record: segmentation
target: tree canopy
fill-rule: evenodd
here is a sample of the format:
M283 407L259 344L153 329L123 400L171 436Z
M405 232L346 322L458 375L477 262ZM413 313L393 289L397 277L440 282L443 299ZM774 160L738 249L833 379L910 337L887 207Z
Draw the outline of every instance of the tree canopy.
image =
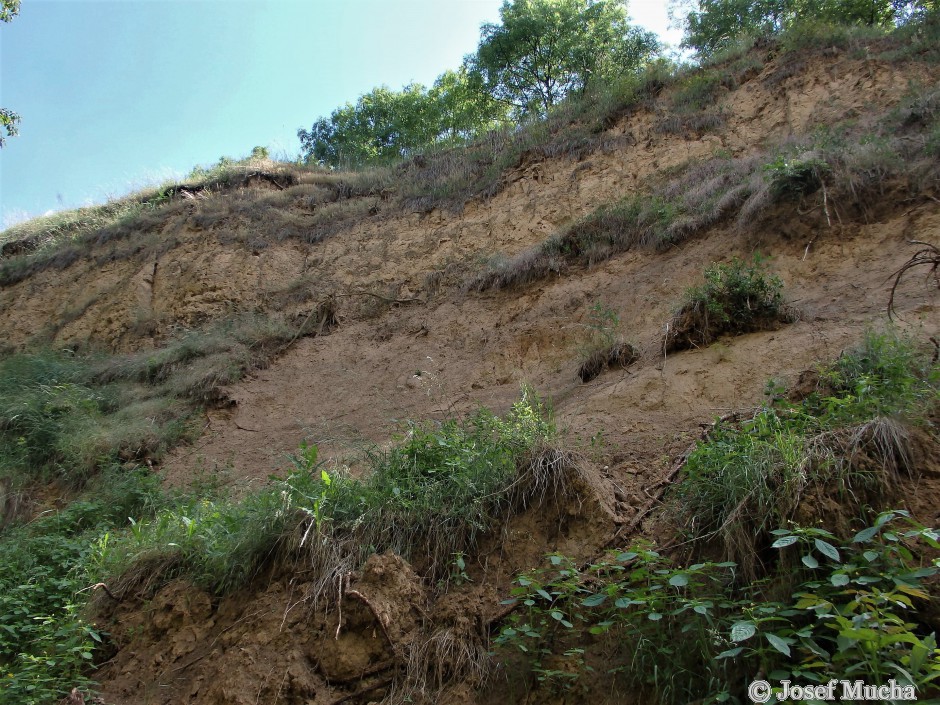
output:
M744 33L770 33L784 30L800 21L835 24L862 24L870 26L891 26L918 16L924 12L940 7L939 0L701 0L696 3L678 3L694 6L685 16L684 47L694 49L700 57L707 56Z
M463 141L497 124L505 115L505 110L482 91L465 69L443 73L429 90L419 84L410 84L398 92L382 86L361 96L355 104L349 103L333 111L329 117L320 117L309 130L301 129L298 133L304 155L309 160L332 166L351 166L387 163L432 145Z
M651 58L660 48L654 34L629 26L624 0L505 0L500 10L501 23L483 25L477 53L466 61L473 73L479 75L486 90L496 99L512 107L517 116L528 114L545 115L551 107L568 94L586 90L591 83L618 73L634 71Z
M430 146L463 142L508 121L508 117L541 116L566 95L586 91L592 84L625 72L635 72L659 51L654 34L631 27L627 20L625 0L505 0L500 11L501 23L483 25L477 53L466 57L462 68L441 74L430 89L414 83L399 91L378 87L314 122L311 128L297 131L304 158L335 167L387 163Z

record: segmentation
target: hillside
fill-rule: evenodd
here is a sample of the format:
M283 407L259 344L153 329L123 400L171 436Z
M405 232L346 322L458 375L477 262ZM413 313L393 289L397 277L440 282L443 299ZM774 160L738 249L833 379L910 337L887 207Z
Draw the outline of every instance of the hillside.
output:
M339 484L370 476L377 458L421 434L403 423L468 418L482 407L510 416L524 384L551 404L558 436L526 446L521 501L508 489L497 520L466 545L415 538L413 556L379 546L362 562L307 554L322 526L316 501L267 550L256 571L231 589L200 583L167 548L140 553L125 573L103 577L113 596L97 591L87 614L111 637L94 675L106 704L220 703L462 702L679 702L679 687L605 677L608 668L623 667L623 638L546 636L534 667L519 650L486 654L514 615L504 602L518 574L542 566L545 553L569 557L580 567L645 538L678 562L737 560L744 573L771 562L762 524L745 559L713 532L696 542L696 524L675 507L683 460L708 431L758 418L771 399L839 398L838 385L820 372L888 328L930 356L940 331L936 281L922 268L901 279L894 294L895 327L886 314L895 274L924 243L940 243L940 69L931 37L877 37L845 35L747 45L703 68L667 76L651 71L626 94L573 106L544 122L472 146L419 157L393 168L352 174L261 161L212 180L141 195L106 209L18 227L0 238L0 333L8 355L67 349L91 369L88 385L109 400L82 448L82 478L94 477L104 457L152 469L165 488L188 493L206 486L235 503L303 464L302 441L318 446L315 463ZM898 448L861 430L845 472L864 468L886 485L810 483L789 518L851 537L872 519L862 508L907 509L925 527L940 524L940 458L935 355L898 410L880 405L872 420L907 419ZM709 265L737 266L782 281L781 315L740 330L694 318L683 344L675 315ZM2 523L64 507L84 486L50 473L37 482L11 473ZM635 353L578 376L587 356L627 343ZM921 636L938 627L935 581L916 616ZM316 484L306 496L323 500L327 490ZM860 385L845 393L861 405Z

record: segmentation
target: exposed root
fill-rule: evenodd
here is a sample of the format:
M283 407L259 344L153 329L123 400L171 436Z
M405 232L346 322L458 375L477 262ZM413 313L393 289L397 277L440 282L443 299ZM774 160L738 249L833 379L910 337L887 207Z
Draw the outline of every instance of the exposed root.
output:
M127 598L132 593L149 597L153 593L171 577L180 560L179 555L175 553L157 553L137 559L128 570L111 583L111 589L106 588L100 592L96 589L91 600L92 607L101 604L99 596L105 594L114 601L120 602Z
M663 354L707 346L714 342L721 336L727 334L737 335L753 332L778 329L781 323L794 323L799 317L798 312L791 307L783 305L777 311L757 311L750 321L743 323L732 318L722 318L714 314L704 302L696 301L683 306L667 324L663 340ZM761 308L760 303L754 302L755 309Z
M355 598L364 604L369 610L381 628L381 630L393 652L396 650L396 645L389 634L386 622L382 615L367 597L357 590L346 590L343 595ZM337 628L337 637L339 633L339 625Z
M519 475L517 480L509 490L512 505L518 511L523 511L532 505L541 506L549 496L558 501L562 501L570 497L579 479L585 472L583 458L571 451L548 444L542 444L532 449L520 465Z
M929 266L928 278L932 276L939 290L940 287L940 248L932 244L911 239L910 244L921 245L923 249L919 250L892 275L894 279L889 298L887 309L889 319L897 314L894 305L895 296L898 285L908 270L920 266Z
M466 634L451 627L437 629L427 637L419 636L409 649L405 683L387 696L384 704L413 702L417 695L429 702L437 701L439 693L453 683L470 682L476 688L483 688L491 674L493 665L487 642L480 634Z
M386 678L375 683L364 687L352 693L333 701L330 705L337 705L362 699L368 694L380 689L392 685L394 678Z
M682 454L676 458L668 474L654 485L646 490L649 500L635 515L629 523L620 527L604 544L605 549L614 546L622 537L631 535L657 504L661 502L662 496L675 479L688 460L689 456L696 448L700 442L705 440L711 432L721 424L731 421L736 421L740 416L740 412L732 412L722 416L713 423L704 425L700 438L690 444Z
M310 519L299 545L301 547L308 545L306 554L309 560L312 573L314 577L311 588L306 597L316 608L323 599L338 601L341 597L347 576L359 568L358 548L352 542L339 539L331 535L318 533L314 520Z

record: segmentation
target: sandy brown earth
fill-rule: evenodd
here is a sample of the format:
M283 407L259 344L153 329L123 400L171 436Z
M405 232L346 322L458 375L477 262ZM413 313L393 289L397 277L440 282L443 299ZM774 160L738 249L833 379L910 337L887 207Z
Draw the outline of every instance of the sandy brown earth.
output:
M62 271L46 271L0 291L0 335L21 344L53 321L68 321L52 333L57 344L95 343L122 350L144 347L175 329L246 309L304 315L311 302L333 294L339 302L340 325L327 335L300 339L269 367L225 391L230 405L207 411L204 434L191 446L176 449L159 469L168 484L186 485L199 469L216 472L237 489L252 486L287 466L287 456L304 438L319 444L322 457L358 471L359 453L371 444L385 445L405 420L456 417L481 405L504 411L528 383L551 401L564 439L585 456L581 504L538 508L515 518L469 568L472 584L436 599L413 567L393 555L375 556L351 581L341 603L343 616L314 609L309 598L311 577L302 565L276 566L264 581L221 601L179 581L163 587L153 598L100 606L100 618L120 649L98 675L106 702L124 705L371 702L392 696L383 666L405 653L434 654L456 635L485 652L488 625L498 616L509 578L553 549L588 558L650 505L650 494L678 456L714 417L760 405L769 378L793 382L799 373L839 354L885 322L891 276L914 252L910 240L940 242L940 202L927 198L905 203L888 196L861 212L835 201L831 225L819 208L804 214L795 205L778 208L757 233L721 226L663 253L636 251L515 290L484 294L428 286L427 274L498 252L514 255L610 199L640 190L655 173L722 150L744 156L767 142L865 114L869 106L897 104L911 81L937 81L921 67L891 65L834 54L809 66L784 66L764 55L764 67L722 98L729 116L723 129L707 136L658 135L655 110L642 111L613 126L604 147L585 159L531 160L505 175L506 187L491 200L470 202L461 213L404 214L383 209L314 246L282 241L256 251L229 241L237 222L200 230L185 208L164 224L160 235L179 244L154 258L77 263ZM784 281L786 299L799 313L797 321L774 330L725 339L709 347L663 356L664 328L686 288L700 281L705 264L759 253ZM582 384L576 371L591 335L589 310L597 303L618 313L622 337L642 351L638 361ZM562 702L497 672L488 688L470 671L435 699L443 703ZM903 326L926 338L940 331L937 290L915 275L903 281L896 298ZM936 521L937 459L927 454L916 507L925 522ZM297 304L278 296L302 277L313 293ZM390 306L378 303L363 290L403 300ZM642 702L638 697L617 692L608 702Z
M0 337L15 345L39 336L53 336L56 344L136 348L154 341L141 331L158 336L238 311L266 311L286 305L278 293L303 280L314 301L335 293L354 317L376 301L355 292L397 290L401 299L425 291L427 274L498 252L514 254L603 203L645 188L650 177L671 167L721 152L734 156L747 155L766 143L864 115L873 104L882 109L898 103L912 82L927 85L936 80L923 66L886 64L849 58L846 54L818 58L809 67L782 63L769 54L761 56L764 68L718 100L726 116L726 126L712 134L660 134L654 127L668 111L666 99L619 122L598 143L598 151L586 157L545 160L527 159L503 176L504 188L493 198L469 202L462 212L402 213L393 207L379 209L320 242L309 246L294 240L276 241L261 249L249 246L255 237L276 236L234 214L204 228L205 214L215 208L211 198L247 202L271 186L263 184L177 205L161 223L143 237L141 246L116 241L91 248L66 270L49 269L0 290Z

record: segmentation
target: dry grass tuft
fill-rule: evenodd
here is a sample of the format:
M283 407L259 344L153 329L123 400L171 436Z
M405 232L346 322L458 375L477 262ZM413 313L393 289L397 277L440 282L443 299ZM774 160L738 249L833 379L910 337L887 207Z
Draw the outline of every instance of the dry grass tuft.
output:
M548 442L544 441L534 447L520 460L518 479L509 489L510 505L518 512L526 510L531 506L541 506L549 499L558 504L563 504L577 494L586 474L585 461L578 453Z
M459 629L452 626L436 629L430 634L419 634L413 643L409 645L404 677L400 685L396 685L382 702L390 704L414 702L437 702L442 692L448 687L456 683L467 683L477 690L485 687L494 669L494 665L486 635L476 630Z

